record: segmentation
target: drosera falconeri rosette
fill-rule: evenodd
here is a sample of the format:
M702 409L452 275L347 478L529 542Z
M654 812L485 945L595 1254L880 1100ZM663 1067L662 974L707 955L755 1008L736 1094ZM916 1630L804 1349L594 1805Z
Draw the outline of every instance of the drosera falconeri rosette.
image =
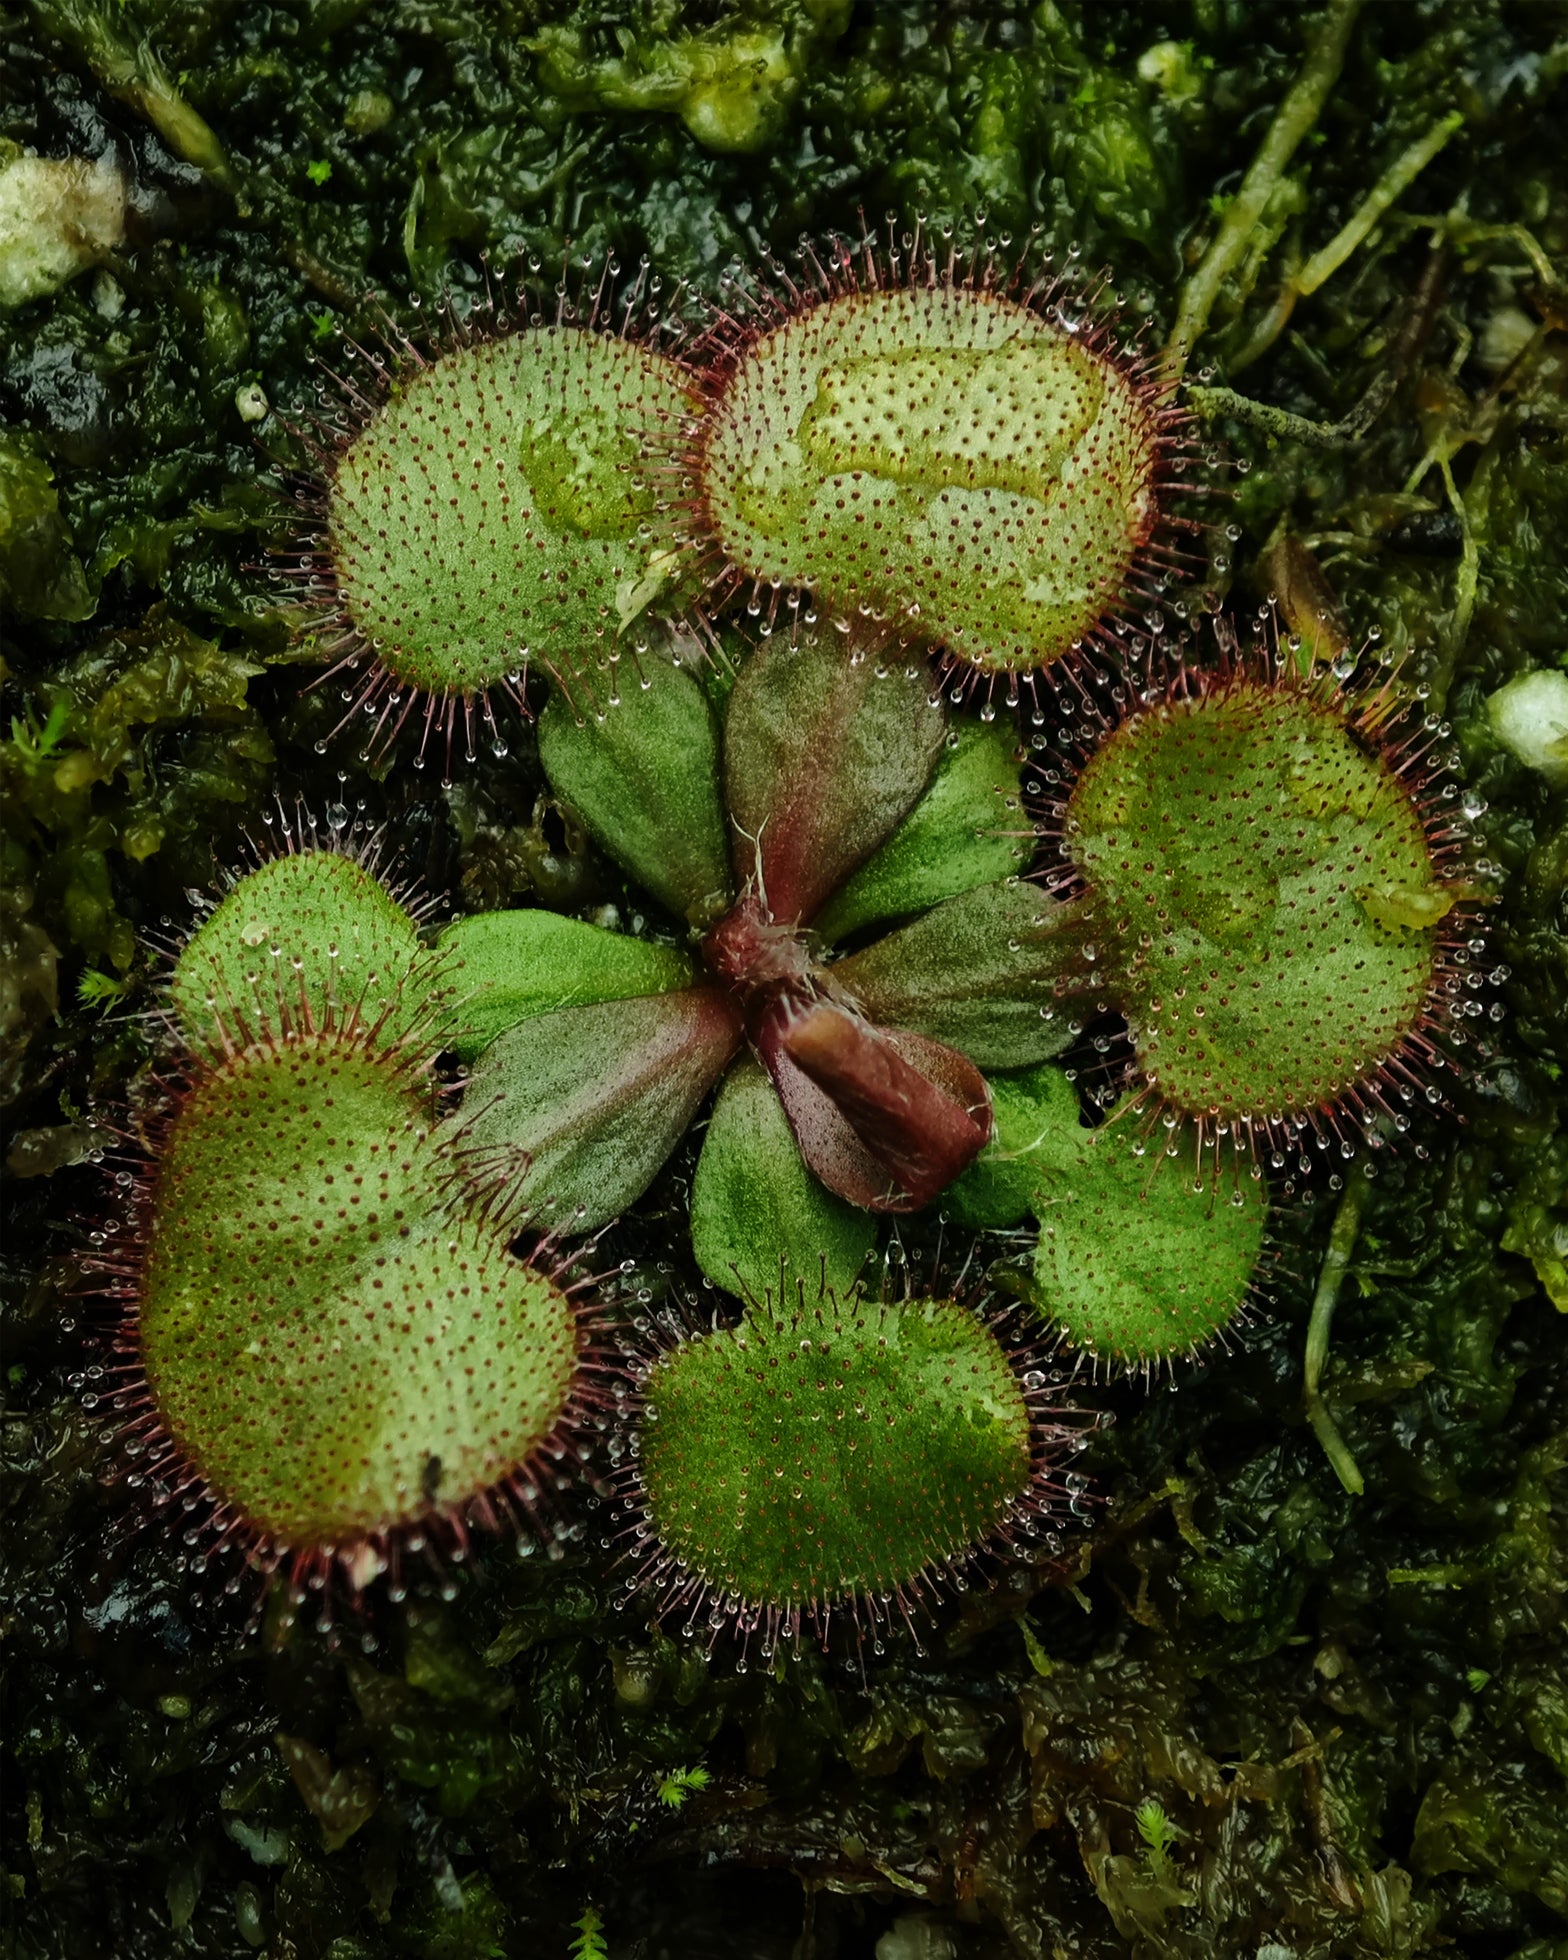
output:
M603 1340L579 1243L634 1209L691 1130L703 1131L689 1190L690 1255L708 1283L741 1304L612 1365L635 1389L612 1424L644 1582L660 1601L775 1640L848 1614L878 1634L983 1551L1029 1538L1064 1490L1055 1471L1078 1427L1045 1349L1147 1375L1219 1337L1247 1308L1264 1250L1271 1174L1310 1138L1383 1141L1469 1014L1463 839L1423 732L1400 737L1394 681L1357 693L1289 643L1164 638L1134 611L1174 575L1187 427L1155 365L1117 345L1090 292L916 230L853 249L838 241L683 347L647 276L459 326L428 355L404 342L323 463L322 534L306 580L346 636L336 651L383 768L406 728L498 732L489 689L533 713L544 782L637 898L633 931L536 907L470 913L438 933L361 859L312 840L240 876L177 958L168 1102L116 1247L100 1259L119 1317L107 1389L164 1500L198 1509L209 1538L310 1583L364 1585L413 1545L534 1510L606 1423ZM889 1296L874 1267L888 1220L942 1209L1019 1301L1000 1315L976 1286ZM1089 1023L1125 1029L1120 1063L1086 1104L1061 1060Z
M834 1202L880 1213L927 1205L984 1146L991 1124L982 1069L1039 1062L1064 1045L1027 970L1027 945L1051 901L1020 879L1033 846L1020 806L1016 739L976 724L954 736L924 655L885 641L856 646L820 622L744 655L732 679L653 657L597 715L553 699L539 723L540 757L553 790L666 913L676 945L630 951L590 926L570 930L538 911L480 915L450 928L441 945L472 979L490 981L491 1015L515 1014L476 1055L469 1087L473 1141L526 1157L519 1199L590 1229L635 1201L731 1065L748 1051L765 1071L805 1166ZM864 1002L854 970L813 927L863 938L912 913L928 921L920 952Z

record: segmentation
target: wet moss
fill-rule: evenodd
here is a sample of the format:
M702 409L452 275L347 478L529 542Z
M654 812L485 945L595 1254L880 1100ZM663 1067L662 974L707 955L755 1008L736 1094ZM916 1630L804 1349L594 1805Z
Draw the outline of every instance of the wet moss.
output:
M448 0L37 1L8 20L0 136L57 157L115 151L134 180L125 245L104 265L8 314L0 340L8 712L3 853L7 1121L16 1146L4 1257L7 1726L4 1951L23 1958L267 1952L273 1960L569 1951L591 1906L609 1954L856 1956L921 1950L987 1955L1465 1954L1545 1960L1568 1922L1562 1720L1564 1533L1561 1084L1568 1019L1563 792L1495 740L1489 696L1568 646L1564 368L1563 56L1551 10L1500 0L1266 10L1226 0L1012 6L571 6ZM283 594L255 569L296 523L276 478L341 333L370 329L369 289L407 327L449 287L466 304L495 266L610 250L712 291L727 262L884 209L987 210L990 233L1077 243L1157 339L1168 331L1295 76L1340 28L1344 62L1216 288L1190 367L1204 416L1242 462L1199 590L1255 606L1287 547L1312 554L1354 642L1375 626L1448 720L1494 889L1485 965L1507 964L1463 1078L1368 1185L1322 1387L1365 1490L1345 1492L1302 1414L1304 1326L1338 1200L1328 1165L1280 1216L1273 1308L1165 1390L1098 1389L1119 1420L1087 1459L1106 1500L1057 1568L1024 1567L878 1658L839 1653L746 1672L619 1606L594 1509L578 1515L556 1561L492 1546L400 1607L374 1599L334 1644L269 1600L256 1624L142 1515L65 1382L84 1354L66 1257L100 1189L71 1139L92 1102L136 1115L159 932L296 790L346 830L383 822L407 869L464 910L536 896L581 918L635 906L613 869L547 804L526 728L443 791L439 772L317 747L343 711L332 688L305 694ZM701 1287L682 1245L689 1151L611 1235L629 1315ZM1376 184L1456 109L1464 118L1344 264L1314 287L1312 269ZM727 107L707 86L745 71Z

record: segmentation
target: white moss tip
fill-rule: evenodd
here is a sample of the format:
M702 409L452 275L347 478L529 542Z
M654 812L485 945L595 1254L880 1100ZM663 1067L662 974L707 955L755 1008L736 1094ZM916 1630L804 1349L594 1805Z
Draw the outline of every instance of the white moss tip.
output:
M1487 705L1492 730L1498 741L1523 764L1540 772L1554 786L1568 785L1568 672L1543 669L1518 675L1490 696Z
M0 308L12 308L55 291L123 242L128 185L122 173L110 157L50 159L22 154L0 162Z

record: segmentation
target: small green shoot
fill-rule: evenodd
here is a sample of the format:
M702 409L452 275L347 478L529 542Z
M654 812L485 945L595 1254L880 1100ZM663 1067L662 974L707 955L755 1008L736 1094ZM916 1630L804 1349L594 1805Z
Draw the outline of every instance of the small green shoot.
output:
M1034 1672L1042 1678L1049 1678L1056 1670L1056 1664L1034 1631L1026 1617L1020 1617L1018 1624L1028 1660Z
M20 759L31 768L54 759L70 716L70 704L62 699L54 703L42 728L38 727L32 716L13 717L11 721L11 737Z
M571 1960L609 1960L609 1949L603 1937L603 1922L596 1909L589 1904L574 1925L578 1936L572 1943L570 1949Z
M710 1775L706 1768L699 1766L690 1768L683 1766L670 1771L660 1778L656 1786L656 1794L660 1802L672 1810L679 1810L693 1792L699 1792L707 1788L710 1782Z
M1471 1667L1466 1674L1466 1683L1471 1693L1478 1694L1488 1685L1492 1677L1490 1671L1479 1667Z
M306 174L308 179L317 186L325 185L330 179L332 174L332 163L326 159L315 159L306 165Z
M1169 1883L1174 1876L1171 1857L1172 1850L1178 1838L1183 1835L1157 1798L1149 1797L1140 1803L1134 1813L1134 1821L1146 1848L1146 1861L1151 1877L1162 1883Z
M101 1014L106 1014L123 1000L131 990L132 982L129 977L118 977L89 968L81 975L77 989L78 1002L85 1008L95 1009Z

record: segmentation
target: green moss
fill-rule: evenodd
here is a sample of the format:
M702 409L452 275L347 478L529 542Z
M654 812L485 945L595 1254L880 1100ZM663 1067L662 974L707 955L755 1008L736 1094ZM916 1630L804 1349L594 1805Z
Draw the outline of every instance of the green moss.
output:
M842 32L849 12L843 0L826 0L783 19L742 19L694 33L639 37L623 31L619 58L592 59L589 36L582 29L555 24L546 25L535 43L550 89L570 107L676 112L697 142L712 151L747 153L763 150L781 134L805 73Z
M71 546L70 532L61 516L51 468L14 435L0 439L0 598L24 616L73 620L90 617L95 607L82 567Z

